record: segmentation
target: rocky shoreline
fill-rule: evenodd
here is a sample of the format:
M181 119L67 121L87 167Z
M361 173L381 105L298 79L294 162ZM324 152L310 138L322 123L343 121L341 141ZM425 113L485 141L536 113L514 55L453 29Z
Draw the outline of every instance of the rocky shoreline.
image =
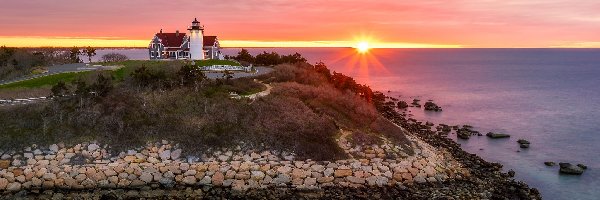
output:
M6 152L0 157L0 191L3 195L0 199L24 198L35 199L55 198L60 199L98 199L102 198L119 199L147 198L156 199L168 198L177 199L199 198L324 199L391 199L395 198L420 199L442 198L447 199L542 199L537 190L513 179L514 173L502 173L500 164L487 162L476 155L463 151L459 144L446 137L444 130L436 132L433 123L423 123L406 117L390 107L379 110L387 119L402 127L411 142L411 148L396 145L386 140L384 144L367 146L353 145L344 138L343 129L338 144L350 158L345 160L329 161L297 160L293 153L270 150L252 150L241 146L231 149L219 149L200 155L186 155L185 150L168 141L149 143L143 147L114 154L110 154L110 147L92 142L70 146L55 144L45 147L33 145L22 150Z

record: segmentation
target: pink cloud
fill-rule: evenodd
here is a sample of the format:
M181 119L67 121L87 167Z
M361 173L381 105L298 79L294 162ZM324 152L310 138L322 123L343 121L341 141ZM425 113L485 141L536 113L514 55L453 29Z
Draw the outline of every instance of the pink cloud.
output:
M373 1L345 0L322 1L318 0L293 1L279 0L233 0L211 1L183 0L177 1L131 0L78 1L72 0L30 0L5 2L0 9L0 26L4 28L0 36L56 36L115 37L133 39L147 39L155 32L162 28L166 31L184 30L193 17L197 17L206 25L208 34L218 34L222 39L239 40L295 40L306 41L329 40L347 40L360 33L367 33L380 40L392 42L408 42L454 44L461 44L469 46L549 46L570 41L579 42L583 41L594 42L600 41L600 1L592 0L534 0L530 1L502 0L475 1L459 0L404 1L390 0Z

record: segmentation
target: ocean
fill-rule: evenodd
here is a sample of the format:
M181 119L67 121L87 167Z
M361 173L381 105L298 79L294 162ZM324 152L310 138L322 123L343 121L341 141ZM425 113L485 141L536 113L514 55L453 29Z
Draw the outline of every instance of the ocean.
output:
M466 151L476 154L487 160L503 164L505 172L512 168L516 173L515 179L523 181L540 190L543 199L600 199L600 49L372 49L368 54L359 54L352 48L248 48L252 54L274 51L283 54L300 52L312 63L323 61L330 69L354 77L358 82L368 84L374 89L409 102L415 97L423 101L432 100L443 108L443 112L427 112L417 108L409 108L409 112L417 119L452 125L470 124L476 130L484 134L490 131L506 133L512 136L508 139L490 139L484 136L474 136L467 140L457 140ZM580 176L560 175L558 166L550 167L544 165L544 161L579 163L587 165L588 169ZM147 59L147 49L116 50L99 50L97 58L108 52L120 52L134 59ZM530 149L519 149L517 139L528 139L531 143ZM240 48L226 48L223 53L234 56ZM454 140L456 135L450 135Z

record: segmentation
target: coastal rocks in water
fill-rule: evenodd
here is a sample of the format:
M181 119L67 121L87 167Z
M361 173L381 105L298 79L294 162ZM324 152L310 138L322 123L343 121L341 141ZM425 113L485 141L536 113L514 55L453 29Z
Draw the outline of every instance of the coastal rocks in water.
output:
M515 175L515 171L511 169L511 170L508 171L509 178L510 177L514 177Z
M489 132L485 135L491 138L495 138L493 139L500 138L509 138L510 136L511 135L500 133Z
M524 139L520 139L516 142L518 142L520 146L520 148L529 148L530 144L530 142Z
M583 164L577 164L577 166L585 170L587 169L587 166Z
M554 162L548 161L543 163L547 166L554 166L557 164Z
M457 133L457 137L463 139L469 139L471 135L474 135L479 133L479 132L471 130L472 127L466 125L462 128L458 129L456 133Z
M559 163L560 169L560 173L576 175L579 175L581 174L586 170L578 165L573 165L569 163Z
M471 135L471 132L470 131L460 130L458 131L457 132L457 137L461 139L469 139Z
M409 106L407 102L403 101L400 101L397 103L397 107L400 109L404 109L408 107Z
M427 111L435 111L437 112L442 111L442 108L438 106L434 103L430 101L429 101L424 104L424 109Z
M421 107L420 103L419 105L420 100L418 99L413 99L413 102L411 104L416 107Z

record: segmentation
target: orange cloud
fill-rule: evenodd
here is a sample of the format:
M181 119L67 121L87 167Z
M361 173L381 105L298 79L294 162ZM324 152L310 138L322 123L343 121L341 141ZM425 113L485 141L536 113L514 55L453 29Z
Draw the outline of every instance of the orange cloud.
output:
M311 41L354 41L356 36L365 33L387 46L407 46L404 44L447 45L458 45L464 47L550 47L570 41L581 43L591 43L600 41L600 0L532 0L528 1L514 0L492 1L458 0L439 1L435 0L412 1L383 0L366 3L360 0L331 0L327 1L313 0L298 1L284 0L230 0L216 1L194 0L165 1L153 0L107 0L101 1L41 0L5 1L0 9L3 16L0 20L1 36L37 37L46 38L66 37L95 38L95 41L80 40L84 42L114 44L108 39L96 39L105 37L123 40L122 45L141 45L162 28L166 31L185 30L193 17L198 17L206 26L207 34L218 35L222 41L243 41L247 43L278 44L270 41L281 41L286 43L318 44Z

